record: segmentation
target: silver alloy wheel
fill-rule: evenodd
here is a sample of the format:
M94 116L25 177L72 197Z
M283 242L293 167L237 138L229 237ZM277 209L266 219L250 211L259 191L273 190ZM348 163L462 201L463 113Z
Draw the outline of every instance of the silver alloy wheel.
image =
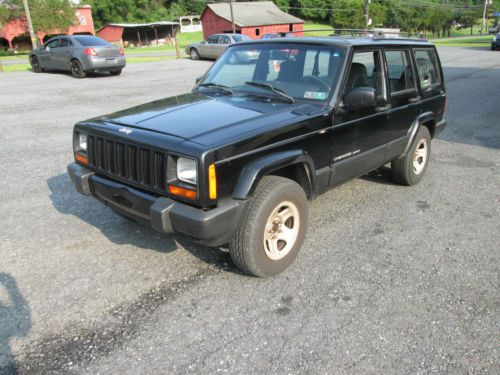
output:
M279 260L285 257L293 247L299 235L300 223L300 217L298 209L296 205L289 201L279 203L271 213L267 220L265 227L264 238L263 238L265 254L272 260Z
M416 148L415 151L413 159L413 169L415 174L418 175L422 172L425 167L427 161L428 155L428 148L427 141L424 137L418 143Z
M197 53L196 49L192 48L190 52L190 56L192 60L197 60L199 56L198 51Z

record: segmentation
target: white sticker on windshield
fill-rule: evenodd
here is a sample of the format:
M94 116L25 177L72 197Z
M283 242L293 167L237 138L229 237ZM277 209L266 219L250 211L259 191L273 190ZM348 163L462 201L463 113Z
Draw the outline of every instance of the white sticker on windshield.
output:
M320 92L306 91L304 94L304 98L311 99L319 100L323 100L326 99L326 93L324 92Z

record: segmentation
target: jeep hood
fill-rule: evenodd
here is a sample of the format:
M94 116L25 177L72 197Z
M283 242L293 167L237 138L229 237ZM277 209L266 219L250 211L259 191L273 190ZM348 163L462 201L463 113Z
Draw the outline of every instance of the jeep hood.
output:
M209 145L224 139L233 139L244 134L257 132L270 125L285 122L291 122L306 112L315 112L323 107L322 105L298 103L288 103L255 99L250 99L246 96L220 96L214 97L198 93L189 93L152 102L91 120L116 124L134 128L149 130L177 137L205 145Z

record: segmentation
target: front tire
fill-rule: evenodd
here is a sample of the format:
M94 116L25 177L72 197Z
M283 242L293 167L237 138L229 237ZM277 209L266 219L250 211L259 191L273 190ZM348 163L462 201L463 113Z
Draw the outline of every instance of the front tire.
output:
M402 158L393 161L391 167L392 177L393 181L400 184L409 186L417 184L423 177L427 169L430 157L431 147L431 138L429 130L426 126L421 126L418 131L412 146L406 155Z
M32 69L33 72L37 73L41 73L43 70L38 58L35 56L31 56L30 58L30 62Z
M304 191L300 185L293 181L282 177L274 176L266 176L260 182L257 187L253 198L244 220L237 232L230 243L230 254L233 261L239 269L248 274L260 277L270 277L283 271L293 262L302 245L306 233L308 220L308 202Z
M86 72L84 71L81 63L77 60L72 60L71 62L70 69L72 74L74 78L78 78L80 79L85 77L86 76Z
M200 58L199 52L194 48L191 48L190 53L190 58L193 60L199 60Z

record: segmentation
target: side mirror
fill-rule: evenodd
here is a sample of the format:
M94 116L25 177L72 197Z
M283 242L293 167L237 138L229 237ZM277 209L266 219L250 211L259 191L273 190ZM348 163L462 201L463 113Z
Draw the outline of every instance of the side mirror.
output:
M44 48L47 52L50 51L50 47L49 46L45 46Z
M356 87L352 89L344 96L343 101L344 107L349 110L353 111L374 108L376 107L377 102L375 89L371 87Z

